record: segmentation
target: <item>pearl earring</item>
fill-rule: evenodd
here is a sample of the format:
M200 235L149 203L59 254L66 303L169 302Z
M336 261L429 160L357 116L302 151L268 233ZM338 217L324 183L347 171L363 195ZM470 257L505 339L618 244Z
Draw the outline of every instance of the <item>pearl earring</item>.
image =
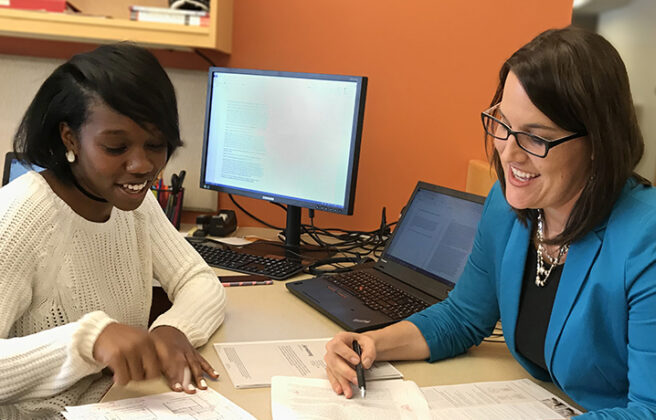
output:
M74 163L76 159L75 153L71 150L68 150L65 155L66 159L69 163Z

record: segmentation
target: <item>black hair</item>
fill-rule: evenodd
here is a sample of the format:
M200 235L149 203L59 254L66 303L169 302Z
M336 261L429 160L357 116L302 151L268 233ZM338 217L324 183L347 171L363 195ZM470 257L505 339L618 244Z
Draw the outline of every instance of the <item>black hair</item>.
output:
M608 41L598 34L574 27L546 30L514 53L503 65L500 71L498 86L490 106L501 101L505 82L510 71L516 76L533 104L552 121L562 129L573 132L587 131L587 140L591 145L590 167L591 172L562 232L545 243L554 244L570 243L584 236L608 216L628 179L633 178L639 183L646 185L651 183L633 171L644 153L644 142L637 120L631 94L627 72L618 52ZM495 167L500 184L505 194L505 176L497 150L492 150L491 160ZM536 209L514 209L520 219L525 225L536 217ZM488 151L493 149L491 137L485 136Z
M177 104L174 88L168 76L156 58L148 50L127 42L101 46L89 52L78 54L57 68L42 84L23 117L15 135L13 144L14 150L23 156L24 163L50 169L62 182L70 182L72 175L65 157L66 149L60 137L60 124L65 123L77 134L87 119L90 105L99 100L118 112L128 117L145 129L152 132L153 126L167 142L167 160L182 143L180 137Z

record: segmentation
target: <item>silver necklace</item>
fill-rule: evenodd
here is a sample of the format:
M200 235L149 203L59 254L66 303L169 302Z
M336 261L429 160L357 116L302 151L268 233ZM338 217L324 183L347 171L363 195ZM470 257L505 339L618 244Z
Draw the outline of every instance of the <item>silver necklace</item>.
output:
M549 257L543 244L544 238L544 222L542 209L538 209L537 222L537 263L535 283L538 287L544 287L550 274L555 266L559 265L564 254L566 254L569 248L569 244L565 244L560 246L556 259L554 260ZM545 259L549 259L549 269L545 268Z

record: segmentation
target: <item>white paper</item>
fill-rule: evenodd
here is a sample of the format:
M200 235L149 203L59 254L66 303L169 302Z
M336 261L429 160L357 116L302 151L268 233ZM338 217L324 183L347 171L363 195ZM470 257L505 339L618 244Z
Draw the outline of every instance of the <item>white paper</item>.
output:
M155 395L87 405L66 407L66 411L62 413L67 420L143 420L176 419L199 420L221 420L225 419L244 420L256 420L256 418L212 389L199 390L194 394L188 394L177 392L169 392Z
M272 420L293 420L297 419L328 420L338 419L371 420L381 420L392 419L409 420L430 419L428 405L419 388L414 382L398 380L378 381L367 383L367 391L364 399L354 392L354 398L348 399L335 393L327 380L323 379L276 376L272 378L271 396L272 410Z
M215 343L214 347L233 384L237 388L244 388L267 387L271 385L271 376L292 376L327 379L324 360L325 346L329 338L316 339L222 343ZM365 371L365 378L369 381L384 379L397 379L403 377L401 373L388 362L376 362L371 368Z
M246 239L242 237L213 237L211 238L217 241L228 245L239 246L248 245L253 243L253 241Z
M206 238L229 245L240 246L251 244L253 243L253 240L247 239L243 237L234 236L236 237L229 237L207 236ZM181 235L187 237L193 237L193 233L200 227L194 226L186 231L180 231Z
M473 419L540 420L566 419L581 413L551 393L528 379L522 379L513 381L491 382L427 387L421 388L428 402L432 420L468 420Z

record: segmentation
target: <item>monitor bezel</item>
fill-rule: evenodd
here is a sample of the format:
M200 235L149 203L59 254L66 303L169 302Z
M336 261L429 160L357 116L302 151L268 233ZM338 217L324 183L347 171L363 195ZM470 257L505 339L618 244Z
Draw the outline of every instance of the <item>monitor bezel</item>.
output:
M20 163L24 168L38 172L45 170L46 169L37 165L31 164L27 161L25 154L21 153L13 152L7 152L5 156L4 168L3 172L2 183L2 187L13 181L11 178L11 173L12 163L16 161Z
M20 154L13 152L7 152L5 156L3 175L2 182L2 187L8 184L10 179L12 162L15 160L20 160Z
M307 208L341 214L349 215L353 214L356 184L357 180L366 94L368 80L366 76L357 76L330 74L278 71L219 67L210 67L208 73L208 79L206 100L200 180L200 187L207 189L299 207ZM338 206L295 197L290 197L266 191L254 191L223 185L214 184L206 182L207 149L208 149L210 120L212 99L212 85L215 73L226 73L309 79L316 79L355 82L357 84L353 126L351 138L345 196L342 204Z

